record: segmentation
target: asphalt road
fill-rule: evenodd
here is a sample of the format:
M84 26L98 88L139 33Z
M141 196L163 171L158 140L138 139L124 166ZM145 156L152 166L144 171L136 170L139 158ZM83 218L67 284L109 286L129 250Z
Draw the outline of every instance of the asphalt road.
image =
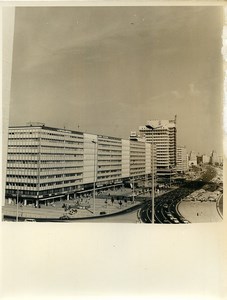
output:
M217 184L209 182L216 176L216 172L214 168L210 166L207 166L206 170L202 173L200 177L196 180L185 183L182 187L175 189L168 193L155 198L155 223L168 224L190 223L180 213L178 209L179 203L187 196L197 190L204 188L208 190L213 191L217 189ZM141 221L144 223L152 223L152 205L151 201L146 201L144 205L141 207L140 214Z

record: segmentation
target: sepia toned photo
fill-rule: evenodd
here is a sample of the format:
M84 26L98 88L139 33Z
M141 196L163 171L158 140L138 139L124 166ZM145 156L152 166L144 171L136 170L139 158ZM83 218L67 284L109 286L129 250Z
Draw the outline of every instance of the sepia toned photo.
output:
M212 6L173 6L79 7L16 7L12 33L12 69L11 74L9 112L6 118L5 160L3 164L3 185L2 218L3 222L43 222L74 223L79 222L183 225L195 223L221 222L223 218L223 73L222 43L223 17L223 8Z

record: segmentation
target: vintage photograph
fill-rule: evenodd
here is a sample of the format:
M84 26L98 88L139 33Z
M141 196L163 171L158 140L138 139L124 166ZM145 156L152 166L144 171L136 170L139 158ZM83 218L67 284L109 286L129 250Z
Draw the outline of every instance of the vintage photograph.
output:
M78 7L16 7L13 29L12 63L9 110L3 183L2 218L3 222L47 222L70 223L81 222L183 225L194 223L221 222L223 218L223 64L222 52L223 7L207 6L138 6Z

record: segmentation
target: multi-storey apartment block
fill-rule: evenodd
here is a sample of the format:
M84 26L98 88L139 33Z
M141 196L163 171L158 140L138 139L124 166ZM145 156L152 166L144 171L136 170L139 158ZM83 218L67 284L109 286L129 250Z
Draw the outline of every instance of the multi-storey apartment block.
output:
M152 173L152 159L154 159L154 165L156 170L155 150L152 158L152 145L142 142L124 140L120 138L91 134L69 130L49 127L42 125L32 126L17 126L9 128L8 143L8 149L6 183L6 198L15 198L18 192L23 200L24 204L60 199L66 199L70 197L74 197L82 191L92 189L94 182L97 189L108 186L119 184L132 177L141 177Z

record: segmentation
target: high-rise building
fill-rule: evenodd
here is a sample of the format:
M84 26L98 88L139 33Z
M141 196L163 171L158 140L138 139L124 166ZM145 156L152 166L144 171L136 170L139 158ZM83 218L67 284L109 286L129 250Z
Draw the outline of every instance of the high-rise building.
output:
M223 157L222 156L218 156L218 161L219 165L223 165Z
M197 166L197 156L196 152L192 151L191 151L189 155L189 167L192 166Z
M34 126L17 126L9 128L8 141L8 150L6 180L6 198L14 198L19 194L25 205L29 203L36 203L60 199L64 199L75 196L83 191L92 190L94 181L97 189L113 185L122 184L124 180L148 175L152 173L152 159L154 159L155 172L156 168L155 151L153 157L152 145L141 141L136 141L124 140L120 138L86 133L70 130L48 127L44 125L36 125Z
M145 138L145 141L155 145L157 154L157 176L168 176L172 174L176 168L176 116L174 120L152 120L148 121L146 125L139 127L140 136Z
M210 162L213 166L214 165L217 163L219 163L219 159L217 154L216 151L213 150L210 157Z
M188 171L188 157L187 150L185 146L177 146L177 172L183 173L187 171Z
M208 155L204 154L203 154L199 156L197 156L197 163L198 165L203 164L208 164L210 161L210 157Z

